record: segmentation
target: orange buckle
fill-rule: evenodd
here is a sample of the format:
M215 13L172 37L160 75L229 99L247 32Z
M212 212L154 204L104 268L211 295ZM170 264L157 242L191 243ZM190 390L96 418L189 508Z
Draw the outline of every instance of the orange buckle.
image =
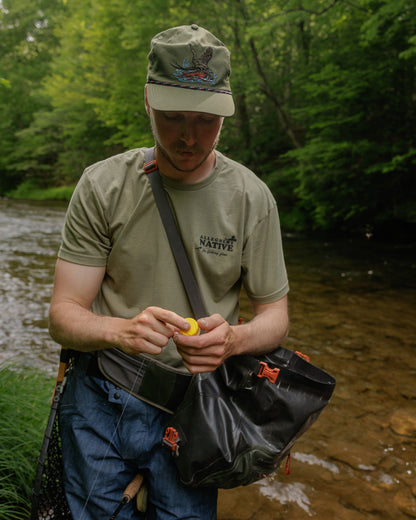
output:
M310 358L309 356L298 351L294 352L299 356L304 359L308 362L310 362Z
M168 427L165 432L165 435L164 435L162 444L172 451L172 453L178 456L179 447L177 442L178 438L178 433L176 429L172 427Z
M147 174L158 169L156 160L153 160L149 162L145 164L144 164L143 168L144 170Z
M272 383L276 383L276 381L280 371L280 369L276 368L272 369L264 362L260 362L260 368L258 373L257 376L261 378L266 378Z

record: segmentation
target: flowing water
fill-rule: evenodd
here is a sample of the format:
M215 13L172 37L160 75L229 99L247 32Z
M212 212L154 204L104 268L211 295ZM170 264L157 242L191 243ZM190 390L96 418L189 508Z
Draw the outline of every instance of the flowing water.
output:
M416 244L378 243L371 239L329 241L284 235L284 245L291 286L290 299L291 331L285 346L309 354L313 363L327 370L337 378L337 385L333 398L316 423L296 444L292 452L292 471L287 477L282 469L271 477L251 486L220 492L218 520L306 520L314 517L325 520L403 520L416 517ZM0 200L0 316L0 363L13 361L24 366L36 366L52 374L56 372L59 348L47 335L47 315L52 286L54 266L65 209L62 205L40 204ZM242 300L242 316L249 317L248 303Z

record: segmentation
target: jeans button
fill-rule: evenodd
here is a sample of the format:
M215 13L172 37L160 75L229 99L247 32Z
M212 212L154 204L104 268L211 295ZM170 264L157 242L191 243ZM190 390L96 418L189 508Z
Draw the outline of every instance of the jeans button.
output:
M114 399L120 399L120 395L117 391L114 395Z

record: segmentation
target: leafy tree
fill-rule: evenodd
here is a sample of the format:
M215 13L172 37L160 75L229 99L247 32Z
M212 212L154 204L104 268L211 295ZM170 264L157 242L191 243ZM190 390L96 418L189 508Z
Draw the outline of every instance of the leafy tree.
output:
M114 150L106 149L105 142L114 131L99 120L89 97L94 95L95 83L88 77L90 73L88 64L91 60L83 42L90 37L86 30L89 26L88 20L95 20L88 1L68 3L55 19L54 35L59 43L55 51L54 59L47 74L41 81L42 95L50 102L35 114L31 125L18 134L20 149L32 164L38 183L49 185L56 183L71 182L78 178L82 169L89 163L102 158L106 150L109 154Z
M291 179L296 178L295 194L300 198L297 208L312 216L315 227L334 228L341 226L375 226L393 219L414 219L416 215L414 197L415 138L413 129L415 125L415 55L409 52L409 36L415 33L416 7L405 1L397 2L384 0L375 2L362 1L359 8L345 3L339 5L338 19L331 15L332 30L325 30L325 37L311 37L312 50L303 80L299 82L297 106L292 107L292 114L306 129L304 146L285 155L297 161L289 169Z
M45 101L39 93L39 85L48 68L55 43L51 28L49 15L51 11L52 0L3 0L0 9L0 75L1 79L0 88L0 193L6 189L15 185L23 178L27 165L21 162L22 158L16 148L16 133L28 127L36 110L45 105ZM16 163L22 163L16 169Z

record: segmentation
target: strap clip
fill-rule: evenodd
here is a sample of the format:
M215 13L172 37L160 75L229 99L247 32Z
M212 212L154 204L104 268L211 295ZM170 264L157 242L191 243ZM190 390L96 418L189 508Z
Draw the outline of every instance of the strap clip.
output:
M279 368L270 368L267 363L263 362L260 362L260 367L259 371L256 375L260 378L267 378L272 384L276 383L280 370Z
M177 442L179 434L178 433L176 429L172 427L168 427L165 432L165 434L163 438L162 444L171 451L173 455L178 456L179 454L179 447Z
M308 355L301 353L303 352L297 351L295 353L302 358L308 362L310 362L310 357Z
M158 169L157 163L156 159L152 159L154 160L148 162L144 164L143 168L146 173L148 174Z

